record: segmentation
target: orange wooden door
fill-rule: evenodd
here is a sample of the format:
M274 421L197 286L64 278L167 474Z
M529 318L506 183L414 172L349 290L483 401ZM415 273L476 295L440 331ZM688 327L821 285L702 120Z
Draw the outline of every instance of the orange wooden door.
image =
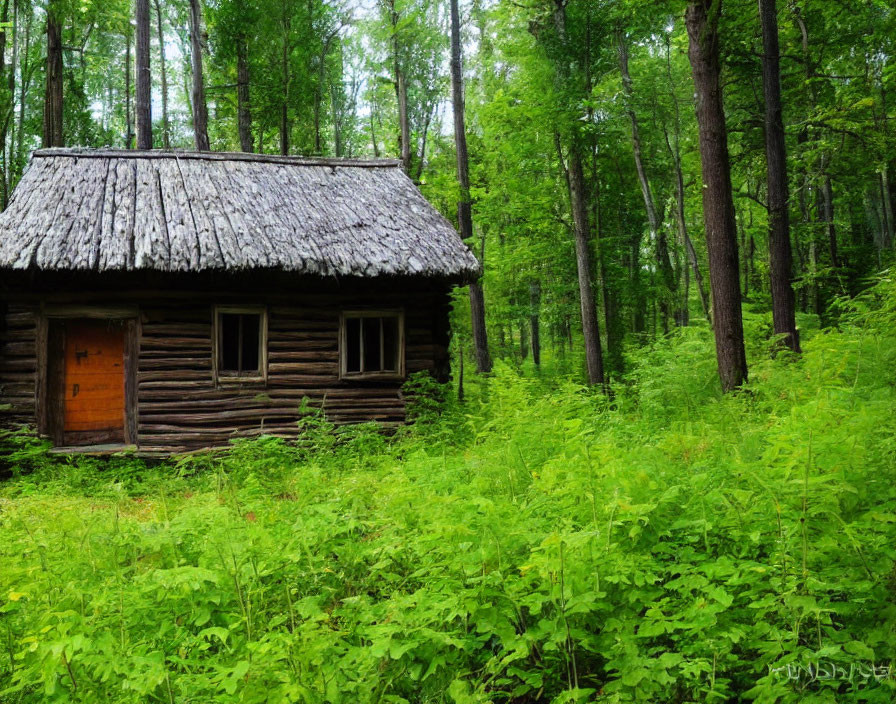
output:
M65 357L64 430L66 443L82 444L124 441L125 401L124 368L124 329L120 323L101 320L66 321Z

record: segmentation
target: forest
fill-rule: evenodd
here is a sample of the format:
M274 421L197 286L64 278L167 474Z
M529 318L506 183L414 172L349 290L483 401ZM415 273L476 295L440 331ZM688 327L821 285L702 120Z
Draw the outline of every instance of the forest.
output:
M270 436L234 441L229 449L153 461L132 457L59 456L29 432L0 429L0 702L768 702L892 702L896 696L896 390L896 8L887 0L7 0L0 7L0 206L5 208L35 149L66 146L397 159L406 175L457 229L482 266L480 278L452 292L449 385L415 373L406 383L412 423L386 434L374 422L338 426L309 404L296 441Z

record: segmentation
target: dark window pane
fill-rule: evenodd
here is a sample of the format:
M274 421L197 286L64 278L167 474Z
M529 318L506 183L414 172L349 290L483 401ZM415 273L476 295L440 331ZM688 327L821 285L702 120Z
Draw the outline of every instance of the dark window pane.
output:
M383 369L387 371L398 372L398 317L386 317L382 319L383 323Z
M242 363L241 372L256 373L260 371L259 362L259 347L261 316L257 314L243 314L242 339Z
M367 317L362 319L364 335L363 345L364 363L364 372L376 372L382 370L382 362L380 356L380 318Z
M240 316L237 314L221 313L219 320L220 328L219 371L239 371L239 320Z
M346 362L346 372L354 373L360 372L361 368L360 363L360 318L345 318L345 344L346 348L344 351Z

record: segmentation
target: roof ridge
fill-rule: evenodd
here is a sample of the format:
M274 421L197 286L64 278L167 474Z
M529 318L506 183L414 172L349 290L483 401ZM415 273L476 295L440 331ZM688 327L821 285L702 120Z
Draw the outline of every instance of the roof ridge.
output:
M401 166L400 160L378 158L370 159L323 157L290 156L236 152L201 152L193 150L133 150L106 148L57 147L34 150L32 157L113 158L152 159L190 159L210 161L237 161L304 166L356 167L367 168L392 168Z

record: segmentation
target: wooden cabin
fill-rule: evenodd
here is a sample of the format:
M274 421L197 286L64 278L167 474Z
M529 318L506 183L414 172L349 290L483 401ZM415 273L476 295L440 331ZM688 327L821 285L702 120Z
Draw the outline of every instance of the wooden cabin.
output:
M406 418L402 386L409 373L427 370L440 380L448 379L449 308L451 288L477 275L480 265L450 224L424 198L395 161L315 159L223 153L52 149L37 151L0 220L0 421L4 426L31 425L62 448L131 446L147 452L171 453L224 445L232 439L263 434L294 435L304 397L338 424L374 421L395 425Z

